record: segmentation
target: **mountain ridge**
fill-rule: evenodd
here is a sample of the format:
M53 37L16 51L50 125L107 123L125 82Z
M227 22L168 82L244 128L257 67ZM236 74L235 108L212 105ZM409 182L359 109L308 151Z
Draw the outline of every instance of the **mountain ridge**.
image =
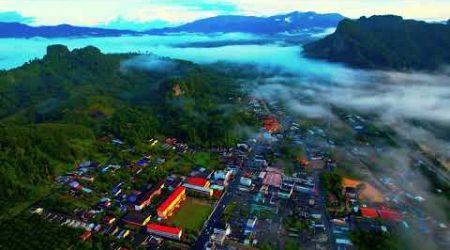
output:
M182 25L175 27L148 30L146 33L153 34L158 34L182 32L214 33L221 32L237 32L261 34L272 34L286 32L295 32L303 29L322 28L326 28L335 27L340 20L344 19L344 16L334 13L319 14L314 12L300 12L296 11L287 14L283 14L266 17L233 15L224 15L201 19Z
M304 55L312 58L325 59L331 61L342 62L354 67L363 68L405 70L437 70L441 65L450 63L450 26L444 24L428 23L421 21L403 19L402 17L393 15L384 15L380 16L362 17L356 20L344 19L339 23L335 32L322 39L304 45Z
M135 31L129 30L108 29L91 27L87 27L75 26L67 24L62 24L54 26L32 26L25 24L14 22L0 22L0 38L19 38L44 37L48 38L65 37L83 36L102 37L112 36L129 35L139 35L140 33Z
M163 35L167 33L187 32L204 33L236 32L260 34L273 34L287 32L294 32L306 29L312 29L317 28L321 29L334 27L345 17L336 13L318 14L314 12L292 12L290 13L266 17L235 15L221 15L197 20L180 26L146 30L147 31L138 31L126 29L116 29L93 27L74 26L69 24L62 24L54 26L33 26L16 22L0 22L0 38L22 38L43 37L47 38L70 37L109 37L127 35L137 36L142 35Z

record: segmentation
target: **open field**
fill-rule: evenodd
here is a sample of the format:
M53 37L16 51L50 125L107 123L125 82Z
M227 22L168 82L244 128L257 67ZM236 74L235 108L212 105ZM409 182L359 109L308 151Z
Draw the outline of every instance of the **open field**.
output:
M197 232L201 230L204 222L212 210L212 206L206 204L202 204L202 203L191 198L188 198L186 201L176 213L173 217L169 219L171 223L185 230L192 230Z

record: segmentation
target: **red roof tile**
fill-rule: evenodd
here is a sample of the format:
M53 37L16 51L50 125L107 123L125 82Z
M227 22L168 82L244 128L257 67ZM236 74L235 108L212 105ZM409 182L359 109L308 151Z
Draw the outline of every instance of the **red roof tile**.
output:
M378 217L377 210L372 208L361 208L361 213L363 217L371 218L375 218Z
M203 178L197 177L190 177L187 179L187 183L192 185L204 187L208 181L208 180Z
M159 206L157 210L160 211L165 211L172 203L181 193L185 191L185 188L181 186L178 186L164 202Z
M173 227L165 226L153 223L149 223L148 225L147 223L147 230L159 231L160 232L172 234L177 235L181 232L181 229L176 227Z
M280 130L281 128L281 126L275 117L268 117L264 120L264 124L263 127L267 130L265 131L272 132L276 132Z

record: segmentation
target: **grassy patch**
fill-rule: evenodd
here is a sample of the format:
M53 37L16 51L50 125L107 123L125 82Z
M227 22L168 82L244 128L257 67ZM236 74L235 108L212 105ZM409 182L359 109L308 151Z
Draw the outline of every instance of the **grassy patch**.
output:
M176 226L180 227L185 230L189 230L199 232L203 226L204 222L212 211L212 207L207 204L202 204L190 198L189 197L174 216L170 218L170 222Z

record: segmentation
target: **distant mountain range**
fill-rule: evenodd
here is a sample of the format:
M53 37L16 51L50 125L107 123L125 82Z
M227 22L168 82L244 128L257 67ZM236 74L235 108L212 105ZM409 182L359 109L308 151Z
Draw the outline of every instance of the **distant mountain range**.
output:
M238 32L259 34L292 33L307 29L324 29L336 26L344 17L339 14L319 14L312 12L294 12L284 15L279 15L268 17L244 16L219 16L199 20L183 25L176 27L157 29L139 32L140 31L101 28L81 27L63 24L56 26L31 26L19 23L0 22L0 38L20 38L43 37L49 38L64 37L78 37L82 36L91 37L103 37L127 35L163 34L181 32L209 33L224 32Z
M364 68L389 69L402 70L433 70L437 69L444 64L450 64L450 25L435 23L427 23L422 21L406 20L399 16L387 15L383 16L373 16L369 18L363 17L357 20L352 20L346 19L340 22L334 33L320 40L304 45L304 54L309 57L325 59L332 61L343 62L352 66Z
M294 33L306 29L311 29L318 28L322 29L326 28L335 27L344 18L342 15L333 13L329 14L318 14L314 12L292 12L292 13L267 17L245 16L235 16L233 15L213 17L199 20L183 25L176 27L149 30L147 33L154 34L159 34L179 32L213 33L218 32L238 32L260 34L271 34L287 32L288 33Z
M44 37L48 38L65 37L77 37L81 36L104 37L114 36L129 35L139 35L140 33L135 31L127 30L108 29L100 28L81 27L68 25L64 24L55 26L31 26L19 23L0 22L0 38L19 38Z

